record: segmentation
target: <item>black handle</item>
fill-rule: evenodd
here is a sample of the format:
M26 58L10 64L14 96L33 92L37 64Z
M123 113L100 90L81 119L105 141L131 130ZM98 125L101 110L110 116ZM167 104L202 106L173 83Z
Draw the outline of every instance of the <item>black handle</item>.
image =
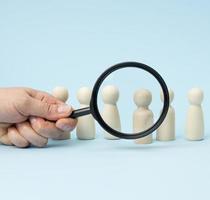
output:
M87 108L83 108L76 110L75 110L71 113L70 118L74 118L73 119L83 116L91 114L91 112L90 107L85 107Z

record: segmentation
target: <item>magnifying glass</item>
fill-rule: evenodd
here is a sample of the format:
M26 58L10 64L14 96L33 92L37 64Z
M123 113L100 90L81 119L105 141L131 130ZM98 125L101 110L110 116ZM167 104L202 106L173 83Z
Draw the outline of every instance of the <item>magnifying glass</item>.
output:
M94 85L90 102L90 107L83 108L76 110L74 110L70 116L70 118L76 118L91 114L103 129L110 134L116 137L124 139L136 139L144 137L151 134L156 130L157 130L164 120L167 114L169 107L169 94L167 86L165 82L161 76L157 71L150 67L144 64L136 62L124 62L112 66L102 73L97 80ZM159 86L163 97L163 103L158 103L157 97L156 100L155 106L158 104L162 104L162 107L157 112L159 113L157 118L153 124L146 130L140 131L142 132L124 131L120 130L113 127L104 119L103 114L103 108L101 112L101 107L104 102L101 103L99 100L101 98L99 94L102 90L103 93L103 87L115 80L115 85L120 85L124 84L125 88L121 87L121 89L125 92L123 97L128 98L122 102L122 106L125 111L125 116L129 115L129 118L133 114L127 110L129 106L132 107L135 105L129 105L130 99L131 97L130 92L133 92L132 88L133 89L145 86L148 87L156 93L158 89L157 86ZM139 114L144 109L149 111L148 105L139 105ZM147 82L144 77L143 79L141 74L137 74L144 71L144 75L147 79ZM125 120L125 124L131 123L127 120ZM148 81L153 79L152 83L148 83ZM116 106L115 102L112 106ZM153 84L156 86L150 86ZM141 102L144 102L143 98ZM131 87L134 85L134 88Z

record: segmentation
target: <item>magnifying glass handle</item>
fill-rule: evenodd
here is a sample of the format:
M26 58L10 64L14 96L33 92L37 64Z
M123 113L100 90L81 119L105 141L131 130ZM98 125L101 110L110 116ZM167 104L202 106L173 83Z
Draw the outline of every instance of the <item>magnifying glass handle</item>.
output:
M73 111L69 117L74 119L79 117L91 114L90 107L88 107L79 109Z

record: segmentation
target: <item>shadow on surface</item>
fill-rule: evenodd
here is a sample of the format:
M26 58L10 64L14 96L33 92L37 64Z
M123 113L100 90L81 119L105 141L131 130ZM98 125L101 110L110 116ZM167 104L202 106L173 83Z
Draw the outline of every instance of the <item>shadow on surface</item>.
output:
M98 149L100 150L102 149L108 151L119 151L117 150L124 151L147 151L162 150L167 149L165 150L174 149L188 149L202 145L203 146L207 145L209 143L210 137L205 137L205 139L200 141L190 141L186 140L182 137L177 137L177 139L173 141L158 141L154 140L153 143L149 144L136 144L132 141L128 142L124 141L120 143L119 142L121 141L112 141L108 141L100 148Z

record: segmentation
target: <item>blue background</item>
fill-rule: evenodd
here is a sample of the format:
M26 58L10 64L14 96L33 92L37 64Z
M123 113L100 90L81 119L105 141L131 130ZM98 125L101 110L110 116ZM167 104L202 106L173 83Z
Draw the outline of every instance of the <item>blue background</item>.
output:
M0 179L1 197L5 199L85 199L190 199L209 199L210 170L209 141L209 135L210 127L208 121L210 114L209 102L210 98L210 86L209 82L210 64L209 56L210 48L210 1L188 1L184 0L170 1L110 1L82 0L72 1L63 0L57 1L30 1L0 0L0 82L2 87L15 86L26 86L49 91L57 85L64 85L70 89L70 103L75 107L79 106L75 94L79 87L86 85L92 87L98 75L109 66L122 61L133 60L142 62L152 66L162 74L168 84L175 92L175 100L173 104L176 110L177 118L177 141L166 143L157 142L147 146L136 146L130 141L105 141L101 135L101 129L97 126L97 139L93 141L77 141L74 135L72 141L51 142L47 149L22 149L0 146ZM203 88L205 95L204 108L206 127L206 139L201 142L188 142L183 139L186 112L188 103L186 97L187 90L195 86Z

